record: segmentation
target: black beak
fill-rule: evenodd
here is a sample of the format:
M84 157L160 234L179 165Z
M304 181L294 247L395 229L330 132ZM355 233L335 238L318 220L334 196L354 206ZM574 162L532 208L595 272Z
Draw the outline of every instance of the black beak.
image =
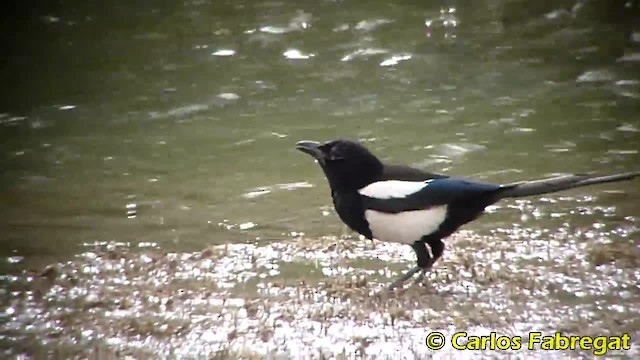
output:
M323 160L325 157L325 155L321 148L320 149L321 144L317 142L313 141L301 141L296 143L296 149L297 149L305 153L310 155L318 160Z

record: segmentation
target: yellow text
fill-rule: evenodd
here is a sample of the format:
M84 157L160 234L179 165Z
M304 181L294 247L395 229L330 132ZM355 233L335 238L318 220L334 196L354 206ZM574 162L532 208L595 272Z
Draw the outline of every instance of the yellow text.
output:
M599 336L595 337L583 336L563 336L560 332L556 332L553 336L543 336L541 332L529 332L528 348L531 350L537 349L546 350L574 350L578 349L586 351L592 351L594 355L599 356L606 355L607 351L612 350L630 350L630 336L626 333L619 336Z

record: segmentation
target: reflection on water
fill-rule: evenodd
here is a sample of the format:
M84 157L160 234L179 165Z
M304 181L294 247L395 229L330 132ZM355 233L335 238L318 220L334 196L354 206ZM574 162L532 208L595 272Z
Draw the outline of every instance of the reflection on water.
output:
M11 326L13 354L27 351L31 340L19 330L35 324L33 336L56 334L80 310L97 308L104 313L86 312L79 334L59 333L87 341L130 325L156 342L166 334L190 334L170 346L178 354L208 335L202 328L229 325L220 319L166 320L166 333L152 333L155 318L136 323L120 304L77 305L78 293L112 297L98 280L113 275L114 289L121 291L136 275L110 272L125 264L144 268L155 261L168 262L163 274L151 278L159 284L178 280L180 262L193 265L193 256L211 246L229 251L227 259L215 265L230 269L260 260L272 267L241 278L249 282L281 276L272 306L287 307L301 272L312 277L301 290L311 297L294 305L307 308L286 326L302 327L299 316L322 313L334 329L378 327L378 319L355 325L309 303L346 297L340 278L344 274L377 275L381 284L388 277L385 260L396 250L357 251L352 264L324 266L321 252L310 252L303 262L287 269L283 262L301 251L297 240L345 237L339 246L361 246L335 216L325 181L317 167L293 149L296 141L304 139L359 138L386 161L400 162L435 171L502 183L569 172L609 173L638 169L640 94L638 6L636 2L567 0L563 1L439 1L422 4L390 2L197 1L85 5L81 2L16 7L0 28L8 55L0 71L5 89L0 101L0 241L2 301L15 311L1 315ZM581 189L544 198L500 203L486 216L465 228L471 231L449 250L450 258L467 254L461 245L471 241L478 280L445 266L434 276L433 303L458 303L455 313L435 308L427 321L405 325L420 337L425 326L469 326L486 314L472 313L462 304L478 301L487 311L501 309L497 298L511 311L520 311L511 298L521 296L535 306L513 321L514 327L547 324L551 328L583 310L602 323L611 315L623 324L614 330L637 329L632 309L638 302L636 260L640 187L637 181ZM200 299L213 307L226 294L214 284L238 281L238 272L225 279L219 268L203 267L196 286L184 286L190 297L211 286L212 293ZM505 267L513 277L522 268L537 288L522 296L504 290L518 281L496 273ZM268 281L245 293L233 293L239 301L255 300L275 289ZM625 301L618 317L611 314L614 296L597 292L618 285ZM103 255L94 255L96 247L127 248L122 264ZM348 351L369 341L357 334L345 339L324 338L330 342L342 341ZM347 276L344 281L355 290L355 302L366 298L367 287ZM111 337L116 348L148 347L129 338ZM268 323L264 345L288 331ZM249 333L237 332L229 352L242 350L236 344L254 340ZM33 284L46 284L54 273L52 292L33 290ZM398 306L418 311L404 302L379 311L396 313ZM235 254L237 248L255 252L255 260ZM335 252L331 261L347 260L349 252ZM541 309L556 303L557 319ZM210 350L218 351L219 339L207 338ZM147 298L155 288L140 288L140 298ZM150 260L148 251L173 254ZM58 262L60 274L42 270ZM46 306L33 296L55 301ZM271 319L268 313L246 318ZM451 292L456 300L438 298ZM211 310L193 305L192 312Z

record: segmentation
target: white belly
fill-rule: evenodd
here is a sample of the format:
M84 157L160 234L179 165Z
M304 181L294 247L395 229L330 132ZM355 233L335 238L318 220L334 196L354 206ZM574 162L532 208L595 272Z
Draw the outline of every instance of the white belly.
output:
M383 241L410 244L436 231L445 219L447 211L447 206L443 205L424 210L419 210L402 212L394 214L385 213L373 210L365 210L365 217L369 224L370 229L374 238Z

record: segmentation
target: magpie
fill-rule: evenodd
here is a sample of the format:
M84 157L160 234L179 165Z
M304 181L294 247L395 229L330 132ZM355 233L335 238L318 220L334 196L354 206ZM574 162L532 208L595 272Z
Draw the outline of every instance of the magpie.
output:
M420 271L422 277L442 255L445 247L442 240L458 230L461 226L478 218L486 208L502 199L545 194L590 185L627 180L640 176L640 171L605 176L569 175L500 185L428 172L408 166L385 164L360 143L354 141L338 139L322 143L311 141L301 141L296 144L297 149L313 157L323 170L329 185L334 206L339 218L351 229L369 239L408 244L414 249L418 265L390 284L388 290L400 285Z

